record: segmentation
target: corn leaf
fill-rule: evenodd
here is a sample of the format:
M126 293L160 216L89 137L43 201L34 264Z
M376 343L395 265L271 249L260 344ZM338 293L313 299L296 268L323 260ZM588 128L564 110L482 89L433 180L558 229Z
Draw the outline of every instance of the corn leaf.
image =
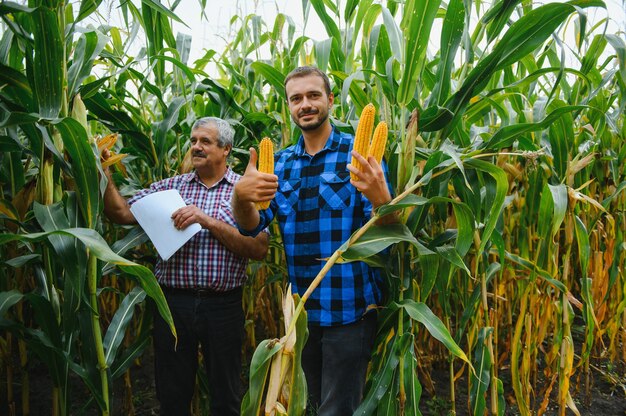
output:
M85 130L79 122L71 118L66 118L55 124L62 138L66 149L72 160L72 173L76 182L76 191L79 197L79 204L85 221L89 228L95 228L100 210L100 204L98 176L98 170L95 157Z
M396 304L396 307L403 308L412 319L423 324L431 335L438 340L454 355L471 365L469 360L461 348L456 343L445 326L441 321L430 309L426 304L420 302L416 302L410 299L406 299L401 302Z
M372 381L368 393L354 413L355 416L365 416L374 414L380 401L390 387L393 382L393 376L400 360L400 356L404 355L405 351L411 346L414 338L410 332L406 332L398 337L393 338L391 350L386 353L386 360L383 366L372 376Z
M349 241L345 242L339 250L343 251L340 261L338 263L362 260L383 250L391 245L402 241L406 241L414 245L418 250L421 256L434 253L419 243L404 224L398 223L381 226L374 226L367 230L360 239L353 243Z
M115 313L108 327L103 341L103 345L105 352L105 358L107 366L111 366L126 333L127 328L135 311L135 306L143 301L146 295L145 291L136 285L124 298Z
M4 317L7 313L10 308L17 303L22 299L24 295L17 290L16 289L8 291L0 292L0 317Z
M80 228L72 228L70 229L48 232L25 234L14 234L8 233L0 234L0 245L13 241L21 241L36 242L47 238L52 234L65 235L72 236L80 240L84 244L101 260L114 263L119 266L121 270L131 275L135 276L145 291L155 302L160 313L164 320L168 323L175 337L176 333L173 323L173 320L162 291L155 277L149 269L123 258L112 251L102 237L94 229Z
M33 28L34 47L33 68L33 77L36 95L39 108L39 114L42 118L53 119L59 116L64 98L63 89L64 47L61 36L62 30L59 26L56 11L42 6L36 9L31 13Z
M493 365L489 351L487 347L488 338L493 332L493 327L484 327L479 330L476 348L474 354L474 367L476 371L471 374L470 401L473 415L484 415L486 408L486 400L485 395L490 383L490 372Z
M68 69L67 78L68 85L67 90L69 96L73 96L86 78L90 76L93 69L93 63L98 57L100 53L104 48L108 40L107 37L97 30L93 30L82 34L77 43L73 55L74 59Z
M408 0L405 5L405 12L400 26L403 33L405 49L403 59L404 68L398 92L397 102L401 105L406 105L412 100L416 90L418 80L425 62L424 58L432 25L441 1L442 0Z
M269 340L265 339L259 344L254 353L250 365L249 388L243 399L241 407L241 416L257 416L260 412L265 386L269 373L270 365L274 356L282 350L282 345L276 340Z

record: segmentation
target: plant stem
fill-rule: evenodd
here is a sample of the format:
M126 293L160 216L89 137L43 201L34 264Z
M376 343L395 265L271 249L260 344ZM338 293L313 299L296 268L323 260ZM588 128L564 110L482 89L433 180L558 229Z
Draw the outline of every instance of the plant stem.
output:
M100 374L102 394L104 403L104 409L102 409L102 416L109 416L109 390L107 372L107 368L102 341L102 337L99 319L97 296L97 257L90 251L88 261L87 278L92 317L92 329L94 341L94 345L98 362L98 370Z

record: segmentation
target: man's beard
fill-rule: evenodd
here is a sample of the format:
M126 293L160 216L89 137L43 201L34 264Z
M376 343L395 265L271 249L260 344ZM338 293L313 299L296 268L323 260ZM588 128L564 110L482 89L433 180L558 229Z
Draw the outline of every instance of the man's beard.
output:
M298 122L297 118L292 117L292 119L297 126L303 131L309 131L317 129L325 123L329 116L329 113L321 114L319 110L314 112L309 112L299 115L299 117L306 115L313 114L320 114L320 118L312 124L306 124L304 125Z

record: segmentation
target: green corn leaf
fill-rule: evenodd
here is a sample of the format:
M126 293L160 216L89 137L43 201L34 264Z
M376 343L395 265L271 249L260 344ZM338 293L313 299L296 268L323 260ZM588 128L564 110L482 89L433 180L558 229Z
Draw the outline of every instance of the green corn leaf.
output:
M302 368L302 353L308 337L307 316L306 310L303 309L298 316L295 328L296 336L296 343L294 347L294 355L291 370L290 397L289 395L288 416L301 416L305 414L308 397L308 393L306 380L304 372ZM293 295L295 305L298 305L300 298L298 294Z
M269 84L279 95L283 100L286 99L284 85L285 75L284 75L273 67L265 63L256 61L258 62L254 62L250 65L253 70L261 75L266 79Z
M56 11L45 7L38 7L31 14L33 29L34 46L33 69L33 76L36 95L39 106L39 113L42 118L53 119L58 117L62 107L64 99L63 87L64 49L63 40L61 34L63 29L59 27Z
M107 366L111 366L125 335L128 326L134 313L135 306L140 303L145 299L146 293L141 288L136 286L125 296L115 313L108 328L103 341L103 345L105 352L105 358Z
M279 353L282 349L282 345L276 340L264 340L259 344L254 353L250 364L249 387L242 401L241 408L241 416L258 416L264 396L265 386L269 373L270 365L275 354Z
M179 114L185 103L184 97L174 97L172 100L165 113L162 120L157 124L154 137L155 147L159 161L157 166L162 166L163 161L166 157L166 141L168 132L172 131L174 126L178 123Z
M471 374L471 382L470 401L473 415L481 415L485 414L486 406L486 400L485 395L488 389L490 382L490 372L493 365L489 351L487 347L488 338L493 332L493 327L482 327L479 331L474 357L474 367L476 371Z
M182 24L188 28L190 27L183 21L174 13L169 9L162 4L159 0L142 0L142 6L146 6L150 8L159 15L165 16L177 22Z
M20 301L21 301L24 295L15 289L10 291L0 292L0 317L4 317L7 313L9 309Z
M492 200L488 202L489 210L484 220L485 225L481 237L481 243L478 252L483 252L495 227L501 212L504 207L505 198L508 191L508 179L504 171L500 168L490 163L477 159L464 160L465 165L487 173L495 180L496 189Z
M536 123L519 123L503 127L496 132L487 143L482 146L483 149L499 149L511 146L513 139L522 134L535 131L543 130L549 127L554 121L559 119L564 114L582 110L591 107L583 106L563 106L553 111L542 120Z
M75 22L77 23L89 16L98 9L99 5L101 4L102 0L81 0L80 5L79 12Z
M410 299L405 300L396 304L398 307L403 308L412 319L423 324L433 337L443 343L446 348L454 355L471 365L469 360L463 351L455 342L448 330L438 317L434 314L426 304L420 302L416 302Z
M568 203L568 196L567 187L563 184L558 185L548 185L549 189L551 193L554 204L554 210L553 215L549 216L552 218L552 228L551 237L553 238L558 231L565 217L567 211Z
M422 391L422 387L419 381L418 377L417 360L415 356L415 352L413 348L407 348L404 354L403 364L404 362L404 368L399 371L404 371L404 380L406 396L406 401L404 407L405 415L412 415L421 416L421 413L419 409L419 405Z
M111 379L115 380L122 376L133 364L137 358L141 356L141 355L150 344L152 339L150 330L146 328L136 337L134 342L129 347L125 348L121 355L118 359L114 360L111 366Z
M94 229L80 228L71 228L73 229L60 230L49 232L26 234L21 235L8 233L0 234L0 245L13 241L23 241L36 242L47 238L53 234L66 235L76 237L84 244L101 260L114 263L124 272L137 277L137 280L145 291L155 302L159 311L164 320L168 323L175 337L176 333L173 323L173 320L162 291L156 279L150 270L145 267L125 259L112 251L102 237Z
M4 86L2 90L6 97L11 99L16 104L23 108L26 113L34 113L37 109L33 101L33 92L27 77L19 71L11 67L0 63L0 84Z
M84 127L77 121L71 118L66 118L55 124L62 138L66 149L72 159L72 173L76 182L76 188L79 198L79 202L83 216L87 225L91 228L95 228L100 210L99 183L98 179L99 175L94 153L91 147Z
M439 7L441 0L408 0L405 5L404 14L401 24L405 45L403 60L404 68L398 92L397 102L401 105L405 106L412 100L417 87L417 83L425 61L424 58L432 25Z
M354 413L355 416L365 416L374 414L382 397L383 397L393 382L393 375L398 365L400 358L412 344L414 338L410 332L405 332L404 334L394 337L392 343L391 350L386 353L387 358L385 362L378 372L371 376L372 380L370 387L364 399Z
M83 81L90 76L93 69L93 63L98 57L100 53L104 48L108 40L107 37L98 31L94 31L83 33L77 43L73 54L74 58L68 70L67 76L68 80L68 95L73 96L78 90Z
M343 251L339 263L351 261L357 261L375 254L400 241L406 241L416 246L420 255L431 254L433 253L416 240L404 224L398 223L381 226L374 226L367 230L363 236L354 243L350 244L350 241L345 242L340 249Z
M438 247L435 247L436 252L444 259L449 262L456 267L461 269L466 272L468 276L471 276L471 271L467 267L463 261L463 260L455 248L451 246L442 246Z
M463 0L453 0L449 1L442 27L440 45L440 60L437 68L436 83L432 89L429 104L437 107L445 102L450 90L452 66L459 46L464 29L465 17L465 9L463 4ZM432 130L421 130L424 131L435 131L444 127L433 126Z

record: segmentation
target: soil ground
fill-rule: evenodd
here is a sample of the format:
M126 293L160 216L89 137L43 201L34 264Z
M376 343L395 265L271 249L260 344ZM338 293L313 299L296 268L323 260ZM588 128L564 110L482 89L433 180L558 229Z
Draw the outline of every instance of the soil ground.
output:
M610 373L601 363L595 363L592 373L592 385L590 397L585 398L583 382L576 386L576 380L572 380L572 395L581 414L587 416L626 416L626 369L624 364L610 372L615 378L610 383L605 375ZM134 415L139 416L158 415L159 407L155 396L152 355L152 348L148 347L141 360L131 368L132 398L127 398L123 379L116 380L113 387L112 415ZM435 390L430 392L426 382L422 382L423 390L420 409L424 416L450 415L451 408L448 369L443 366L435 366L429 373ZM51 415L52 386L44 366L35 366L30 373L30 415ZM73 382L73 392L72 415L99 415L93 404L84 408L91 395L77 377ZM455 383L456 415L469 415L468 407L467 380L462 377ZM518 415L520 411L516 408L512 387L504 384L506 403L505 415ZM22 415L20 406L16 403L13 412L7 405L5 395L0 402L0 415ZM557 399L553 398L545 415L559 415L559 409L554 407ZM16 401L19 401L20 388L19 377L14 386ZM504 370L500 376L505 381L511 378ZM538 389L543 389L543 384L540 379ZM568 408L566 415L575 415Z

